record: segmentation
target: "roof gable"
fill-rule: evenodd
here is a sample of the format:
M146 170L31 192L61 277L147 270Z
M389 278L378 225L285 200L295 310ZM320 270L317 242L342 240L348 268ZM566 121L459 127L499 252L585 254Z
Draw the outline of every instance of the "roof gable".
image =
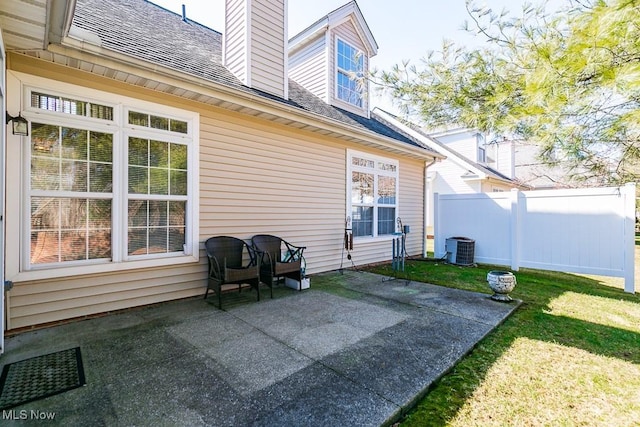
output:
M490 177L514 184L517 184L514 180L491 168L472 161L461 155L411 123L404 121L390 113L377 108L372 111L372 116L388 125L397 131L401 132L418 140L427 147L443 155L457 164L469 170L469 177L477 177L482 179Z
M212 104L208 90L229 89L239 97L238 106L257 102L255 115L259 115L260 101L277 103L288 116L283 121L289 120L288 113L300 114L300 119L304 122L311 117L323 126L334 125L341 129L338 133L345 139L352 138L353 132L373 146L385 146L403 153L422 158L439 156L415 140L396 131L378 120L362 117L328 104L292 80L288 80L289 98L285 99L243 85L221 62L221 33L144 0L77 0L72 23L73 29L63 41L63 46L67 43L68 48L53 49L71 55L74 48L107 59L112 68L100 67L90 71L111 78L135 82L146 87L146 83L151 71L153 76L165 75L183 79L186 86L175 87L177 80L173 79L170 84L151 84L153 88L173 94L185 93L185 97ZM192 82L203 88L194 94ZM80 69L86 69L86 64L82 65L82 61L74 60ZM234 108L228 99L224 99L225 108ZM160 25L164 31L156 31Z
M335 28L349 20L353 23L355 29L362 41L368 56L371 57L377 55L378 45L360 9L355 0L354 0L329 13L325 16L312 24L289 40L289 49L291 50L299 46L304 44L309 40L313 38L322 30Z

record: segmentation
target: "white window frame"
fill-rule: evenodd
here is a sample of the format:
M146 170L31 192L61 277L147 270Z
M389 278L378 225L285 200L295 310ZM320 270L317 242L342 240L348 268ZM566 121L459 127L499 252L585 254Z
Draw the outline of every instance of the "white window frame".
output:
M352 203L352 172L359 172L370 173L374 175L374 186L373 203L365 205L373 207L373 212L372 235L362 236L354 236L355 239L362 240L372 239L379 240L386 240L394 238L393 234L378 235L378 207L395 207L394 230L398 232L396 221L400 216L400 165L398 160L368 153L347 149L346 200L347 204L346 208L347 216L351 221L351 226L353 225L352 210L353 206L361 206L364 204L356 203ZM378 176L385 176L394 177L396 186L395 205L378 203ZM353 165L353 157L363 158L374 162L374 169ZM380 163L390 164L395 166L395 171L386 171L379 168Z
M353 71L345 70L340 68L338 59L339 51L338 47L339 43L343 43L358 53L362 59L362 73L365 74L366 59L363 51L336 35L334 49L335 53L334 58L335 63L334 84L335 89L334 92L334 96L336 100L344 103L354 108L361 109L365 109L365 89L362 87L359 92L360 105L341 98L339 96L339 76L341 73L348 76ZM355 82L356 86L359 82Z
M487 153L485 139L484 134L480 133L478 133L476 137L477 149L477 162L483 164L487 163Z
M41 122L64 126L74 126L113 134L112 251L110 260L86 260L43 265L30 265L30 204L31 200L30 183L30 137L23 137L21 141L22 149L20 155L22 173L20 177L20 249L19 266L10 266L14 280L31 280L163 266L199 262L199 114L184 110L38 77L21 73L12 73L19 79L22 96L22 114L30 122ZM188 144L186 226L184 252L129 256L126 249L128 220L127 145L129 136L146 136L158 138L161 133L161 140L169 142L180 142ZM31 91L91 102L113 107L113 120L95 119L48 111L31 106ZM181 120L188 123L188 134L181 134L176 132L158 131L128 124L128 113L129 109Z
M478 159L478 163L482 163L482 164L486 163L486 150L484 146L480 145L478 145L477 154Z

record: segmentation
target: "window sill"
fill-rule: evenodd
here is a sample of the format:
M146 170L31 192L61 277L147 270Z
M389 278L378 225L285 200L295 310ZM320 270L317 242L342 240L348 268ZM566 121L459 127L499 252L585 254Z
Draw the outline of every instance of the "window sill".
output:
M341 108L365 118L369 118L369 114L365 107L358 107L358 106L342 100L334 96L331 104L336 107Z
M162 267L195 263L199 262L199 258L194 256L180 256L176 257L159 258L144 260L115 263L110 262L108 263L68 267L46 268L28 271L20 272L11 276L8 273L6 279L15 282L20 282L60 278L73 276L94 275L123 272L131 270Z
M366 244L368 243L372 243L370 244L381 242L390 241L399 236L391 235L384 235L382 236L378 236L374 237L368 236L360 236L358 237L354 236L354 242L362 243Z

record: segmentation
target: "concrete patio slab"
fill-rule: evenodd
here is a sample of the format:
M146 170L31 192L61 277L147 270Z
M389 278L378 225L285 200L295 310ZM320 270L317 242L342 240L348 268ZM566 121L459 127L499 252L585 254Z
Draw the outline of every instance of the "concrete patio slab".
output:
M493 301L487 295L455 290L421 283L393 280L369 273L346 271L343 276L336 272L323 275L323 280L335 280L353 293L351 299L313 288L303 291L282 291L277 298L231 306L223 312L203 299L183 300L19 334L6 339L6 353L0 357L1 365L77 346L81 348L87 381L86 386L14 408L29 415L31 410L55 414L56 425L185 425L202 426L347 425L372 426L387 425L396 420L424 394L430 385L448 370L480 340L515 310L519 303L506 304ZM25 420L11 419L16 412L4 411L1 425L24 424Z

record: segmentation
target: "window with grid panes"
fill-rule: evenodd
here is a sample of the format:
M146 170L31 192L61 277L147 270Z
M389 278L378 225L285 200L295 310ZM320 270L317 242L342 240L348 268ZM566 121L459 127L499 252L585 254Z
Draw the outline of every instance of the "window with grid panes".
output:
M364 67L364 58L362 52L340 39L337 39L336 48L337 48L336 59L337 69L336 82L337 98L348 103L358 107L363 107L363 90L358 80L363 77Z
M349 189L348 211L350 212L352 229L354 236L359 237L367 236L374 237L394 234L396 230L396 219L398 215L398 163L394 160L351 151L348 154L349 163L347 180Z
M30 230L29 268L91 264L97 262L119 262L157 256L181 256L189 252L185 247L190 227L186 206L193 195L189 194L189 153L192 141L189 131L189 121L159 113L149 113L123 107L123 123L119 123L115 106L41 92L31 91L31 110L47 112L31 122L30 145L30 177L28 190L30 203ZM126 185L118 185L115 169L126 179ZM121 237L113 236L118 231Z

